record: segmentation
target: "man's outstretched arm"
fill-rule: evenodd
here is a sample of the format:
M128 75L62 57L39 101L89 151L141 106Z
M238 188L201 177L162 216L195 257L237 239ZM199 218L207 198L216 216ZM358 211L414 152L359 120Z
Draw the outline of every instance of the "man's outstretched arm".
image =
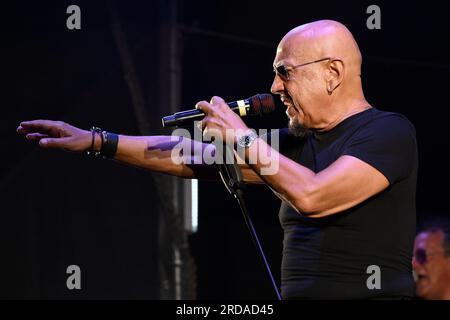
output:
M143 168L150 170L184 178L215 179L219 179L217 168L204 162L203 156L205 152L211 154L215 145L203 143L186 138L176 138L169 136L130 136L120 135L116 153L114 159L122 163ZM17 129L18 133L25 135L28 140L39 142L40 146L44 148L57 148L73 152L83 152L90 149L92 142L92 135L90 131L81 129L60 121L43 120L23 121ZM255 172L244 163L241 167L246 183L261 183L261 180ZM191 154L187 155L173 154L172 150L180 143L180 139L184 139L183 143L191 144ZM94 150L99 152L101 145L101 137L96 132L94 143Z

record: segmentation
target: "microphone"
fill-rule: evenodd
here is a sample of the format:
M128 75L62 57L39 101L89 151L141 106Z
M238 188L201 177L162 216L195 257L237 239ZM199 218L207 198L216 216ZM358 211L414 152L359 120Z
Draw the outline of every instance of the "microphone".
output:
M275 108L275 103L271 94L258 94L249 98L232 102L228 102L227 105L236 113L241 117L258 115L261 116L273 112ZM203 111L195 109L183 111L161 118L163 127L183 126L199 120L203 119L205 115Z

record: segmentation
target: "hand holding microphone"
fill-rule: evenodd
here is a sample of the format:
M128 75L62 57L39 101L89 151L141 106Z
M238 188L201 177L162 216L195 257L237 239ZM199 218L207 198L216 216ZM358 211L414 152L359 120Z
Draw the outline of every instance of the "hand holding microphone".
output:
M205 101L201 101L196 104L196 109L178 113L173 116L178 116L178 120L182 119L182 123L186 123L194 118L201 120L200 124L204 136L208 136L212 139L226 141L232 144L236 143L240 136L249 133L249 129L244 122L241 117L256 115L262 116L273 111L275 105L271 95L268 94L264 95L256 95L251 98L227 103L221 98L216 96L212 97L210 102ZM187 112L187 117L179 115L186 115Z
M189 124L195 121L201 121L202 130L204 135L208 135L214 137L214 139L227 140L228 143L235 143L239 136L249 132L249 128L245 124L241 118L247 116L262 116L272 112L275 108L275 104L273 98L270 94L259 94L250 98L227 103L220 97L214 96L209 103L206 101L201 101L196 104L196 109L179 112L173 115L164 117L162 120L164 127L181 126Z
M226 103L220 98L221 102L220 105L227 104L229 108L241 117L250 116L262 116L271 113L275 108L275 104L272 95L268 94L258 94L246 99ZM205 112L197 108L194 109L178 112L172 115L168 116L162 118L163 127L167 127L182 126L191 124L195 121L201 121L205 116ZM206 102L204 100L200 103ZM210 104L213 104L212 100Z

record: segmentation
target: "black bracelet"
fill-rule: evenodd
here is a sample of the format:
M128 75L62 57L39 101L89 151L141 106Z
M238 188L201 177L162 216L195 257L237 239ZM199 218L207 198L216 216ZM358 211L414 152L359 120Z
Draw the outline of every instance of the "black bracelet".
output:
M119 136L117 134L111 133L104 131L100 128L96 127L92 127L90 130L92 133L92 140L91 145L89 149L86 153L89 155L92 155L96 157L101 156L105 159L113 158L117 151L118 141ZM99 133L101 140L101 146L99 151L94 151L95 145L95 133Z
M90 148L87 152L86 151L87 155L99 156L101 152L99 151L94 151L95 145L95 134L98 133L100 134L101 140L101 144L103 147L103 142L102 129L97 127L92 127L90 130L92 134L92 139Z
M114 157L117 151L119 136L116 134L103 131L102 134L104 141L102 145L100 153L104 158L109 159Z

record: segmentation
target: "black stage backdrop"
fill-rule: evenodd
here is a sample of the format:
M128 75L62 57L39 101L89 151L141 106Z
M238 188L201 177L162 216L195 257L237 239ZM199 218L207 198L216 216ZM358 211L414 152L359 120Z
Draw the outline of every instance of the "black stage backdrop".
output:
M1 158L0 175L0 299L162 299L157 261L158 201L150 178L153 174L139 169L59 151L43 151L16 134L15 130L20 121L38 118L60 119L83 128L97 125L111 131L133 135L139 134L138 121L132 110L132 101L111 27L108 3L104 1L30 1L2 6L1 31L2 81L0 141ZM363 83L367 99L377 108L402 113L416 125L420 160L417 200L418 218L448 215L450 209L447 198L450 193L447 152L450 146L447 129L450 58L447 12L440 1L289 1L273 2L220 0L216 1L177 1L181 67L181 108L192 108L197 101L219 95L230 101L269 91L273 76L272 63L277 43L286 32L299 24L325 18L341 21L354 33L363 54ZM199 231L189 237L190 250L196 265L196 297L202 299L273 299L274 295L253 247L238 207L220 183L200 182ZM161 10L169 1L116 1L116 10L126 36L146 103L152 134L165 133L159 125L165 99L159 81L162 37L159 29L167 22ZM246 199L276 278L279 283L282 237L277 215L279 202L265 186L257 186L246 189ZM71 31L66 28L66 9L71 3L81 7L82 30ZM66 267L78 264L82 270L82 290L67 290ZM381 30L368 30L366 8L374 3L381 8ZM280 108L270 120L249 123L256 127L279 127L285 124L284 108Z

